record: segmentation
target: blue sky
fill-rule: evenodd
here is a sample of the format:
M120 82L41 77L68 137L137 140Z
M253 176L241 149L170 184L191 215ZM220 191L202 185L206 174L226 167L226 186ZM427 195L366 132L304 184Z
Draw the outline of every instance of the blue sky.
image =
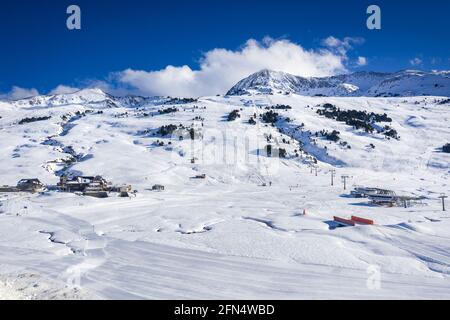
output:
M249 56L242 60L243 50L248 48L248 39L257 39L258 54L264 57L265 49L272 48L278 40L284 41L285 46L279 46L278 50L297 50L292 45L315 53L311 61L325 49L341 58L342 66L320 67L307 65L289 70L296 61L279 67L285 71L307 76L360 70L393 71L409 68L429 70L434 69L450 69L450 0L410 1L369 1L363 0L321 1L279 0L275 1L251 0L240 1L204 0L165 1L115 0L35 0L2 0L0 14L0 93L8 93L14 85L46 93L61 85L78 88L97 84L112 89L128 90L143 94L166 93L168 84L174 77L183 79L184 83L198 81L196 71L202 69L201 61L216 48L223 48L236 55L222 60L227 53L213 55L208 62L212 64L219 63L238 68L244 63L252 65L248 70L261 67L261 61L254 63ZM366 7L371 4L380 5L382 12L382 30L372 32L366 28ZM82 31L69 31L66 27L66 7L71 4L80 5L82 13ZM323 40L331 36L340 40L340 48L346 47L344 54L326 46ZM214 80L210 74L201 75L203 82ZM364 57L366 64L357 65L358 57ZM189 88L202 93L198 83ZM186 69L166 70L169 65ZM274 52L271 57L276 60L279 54ZM232 76L223 86L235 80ZM237 66L228 65L237 59ZM262 40L271 36L269 43ZM274 62L267 67L279 65ZM165 69L163 73L152 73ZM220 85L213 89L222 90ZM124 70L133 71L124 74Z

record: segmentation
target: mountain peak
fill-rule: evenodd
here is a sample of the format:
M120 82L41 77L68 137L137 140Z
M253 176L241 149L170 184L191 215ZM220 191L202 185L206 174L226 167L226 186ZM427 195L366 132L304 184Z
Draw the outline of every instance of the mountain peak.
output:
M71 104L77 104L94 103L103 101L107 100L110 96L102 90L98 88L87 88L76 91L72 93L67 93L47 95L40 95L28 98L17 100L12 102L12 104L20 107L23 106L57 106Z
M98 88L86 88L75 92L72 94L78 94L83 95L87 94L87 95L91 94L95 94L100 95L107 96L107 95L102 89Z
M303 81L303 78L289 74L284 72L271 70L267 69L260 70L262 71L257 72L242 80L227 93L227 95L242 95L247 93L266 94L271 94L280 91L295 91L295 88L299 81Z

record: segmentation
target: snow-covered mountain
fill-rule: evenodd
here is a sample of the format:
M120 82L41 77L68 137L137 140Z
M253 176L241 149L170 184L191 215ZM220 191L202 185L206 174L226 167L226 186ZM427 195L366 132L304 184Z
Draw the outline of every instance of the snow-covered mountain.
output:
M87 88L89 89L84 89L71 93L66 94L46 95L37 96L18 100L10 102L12 106L21 107L53 107L71 105L94 105L110 107L116 107L120 106L127 107L137 107L154 102L160 102L167 101L168 98L157 97L127 96L120 97L111 95L98 88Z
M359 72L350 74L318 78L305 78L282 72L267 70L262 70L242 80L229 90L227 96L238 95L243 95L251 93L256 94L273 94L277 93L284 94L297 94L307 96L363 96L382 97L405 96L450 96L450 71L440 71L426 72L413 70L409 70L393 73Z
M43 193L0 193L0 298L90 298L141 299L199 298L233 299L360 298L374 299L399 298L450 298L450 243L450 218L441 210L440 193L450 194L450 154L443 152L443 146L450 141L450 116L449 99L445 97L322 97L275 94L249 96L205 97L197 99L114 97L98 89L87 89L70 94L41 96L0 104L0 185L14 186L21 178L37 178L51 188ZM64 174L71 175L102 176L115 185L130 184L137 194L122 199L112 192L108 198L98 199L52 189ZM392 189L400 195L426 198L411 206L379 207L349 196L352 185ZM272 79L243 85L271 93L275 86L293 91L314 81L267 71L259 79ZM336 215L347 219L353 215L375 220L375 226L340 227L333 220ZM385 76L381 74L358 74L359 87L368 91ZM366 285L372 270L381 272L381 290L374 290ZM358 90L348 84L333 86L335 94ZM155 184L166 186L162 193L151 190ZM340 179L343 175L348 176L346 191ZM329 185L332 169L336 173L334 185ZM334 78L335 84L353 82L345 80ZM331 92L330 83L323 91ZM274 154L268 155L268 145Z

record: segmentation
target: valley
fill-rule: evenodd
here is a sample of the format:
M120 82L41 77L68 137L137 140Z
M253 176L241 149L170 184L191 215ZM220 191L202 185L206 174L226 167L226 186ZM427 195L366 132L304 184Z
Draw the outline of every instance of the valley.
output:
M125 299L304 299L441 299L450 298L450 213L442 211L439 194L450 194L450 154L443 152L441 147L450 142L450 106L444 96L372 97L301 96L294 93L256 92L247 88L246 94L187 99L128 97L113 97L97 89L87 89L71 94L37 97L11 102L0 102L0 185L14 185L23 178L37 178L46 185L56 185L62 175L99 175L118 184L131 184L137 196L122 198L113 195L102 199L53 190L36 193L0 193L0 297L12 296L30 299L51 297ZM374 206L367 198L352 198L349 193L356 185L394 190L397 195L419 197L423 200L408 206ZM358 216L373 220L376 224L350 227L336 224L335 216L346 218ZM374 288L369 283L373 268L379 271L380 285ZM163 192L151 190L154 185L164 186ZM329 182L334 169L335 175L333 186ZM386 135L393 128L398 135ZM341 180L346 175L346 191Z

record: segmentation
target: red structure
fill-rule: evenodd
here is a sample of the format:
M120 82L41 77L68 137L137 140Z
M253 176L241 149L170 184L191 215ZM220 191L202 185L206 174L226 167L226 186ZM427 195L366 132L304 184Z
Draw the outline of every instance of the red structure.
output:
M374 225L374 221L372 220L367 219L355 216L352 216L351 219L353 221L356 223L368 225Z
M355 226L356 224L356 222L355 221L342 218L334 216L334 221L339 223L351 226Z

